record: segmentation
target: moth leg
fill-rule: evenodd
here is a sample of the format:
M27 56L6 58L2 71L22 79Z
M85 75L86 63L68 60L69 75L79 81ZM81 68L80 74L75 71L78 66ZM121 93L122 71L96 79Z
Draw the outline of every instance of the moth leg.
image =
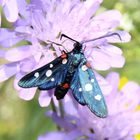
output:
M85 45L83 50L84 52L87 46Z
M67 51L66 49L63 45L64 50L61 50L59 46L59 51L61 51L62 55L64 53L68 53L68 49Z
M64 50L62 50L66 53L68 53L68 51L63 45Z

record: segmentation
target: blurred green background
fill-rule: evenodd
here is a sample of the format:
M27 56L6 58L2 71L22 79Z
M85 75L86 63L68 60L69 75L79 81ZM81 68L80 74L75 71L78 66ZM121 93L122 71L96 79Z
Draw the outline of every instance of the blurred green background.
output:
M56 126L52 123L51 119L45 117L45 111L47 110L46 108L42 108L39 106L37 98L38 98L38 94L36 94L35 98L31 101L25 101L21 100L18 96L18 93L14 90L13 85L13 80L11 77L11 79L7 81L4 83L0 84L0 140L36 140L38 135L45 133L46 131L50 131L56 129ZM132 35L132 39L131 42L123 44L118 44L119 48L120 46L123 51L126 59L126 63L125 66L121 69L111 69L111 70L120 72L121 76L124 76L131 80L138 82L140 85L140 38L140 34L139 36L140 30L140 0L104 0L100 10L114 9L118 9L122 14L123 16L123 20L120 29L123 29L127 31ZM8 26L10 27L12 25L8 24L9 25L5 24L5 20L3 20L2 26L4 27ZM102 74L104 74L108 72L108 71L104 73ZM2 64L1 60L0 63Z

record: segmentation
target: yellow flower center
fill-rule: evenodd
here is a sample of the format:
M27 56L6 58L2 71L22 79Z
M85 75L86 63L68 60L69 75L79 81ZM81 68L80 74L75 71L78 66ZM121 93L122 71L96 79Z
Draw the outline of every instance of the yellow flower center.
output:
M134 138L137 140L140 140L140 134L136 134L135 136L134 134Z
M122 77L119 82L119 89L121 90L123 87L128 81L129 80L125 77Z

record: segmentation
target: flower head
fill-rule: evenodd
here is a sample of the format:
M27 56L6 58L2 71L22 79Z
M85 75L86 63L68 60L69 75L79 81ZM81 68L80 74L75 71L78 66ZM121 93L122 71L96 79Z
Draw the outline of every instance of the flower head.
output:
M55 44L51 44L50 41L61 43L68 51L72 50L73 46L73 42L66 40L59 41L60 33L64 33L78 41L81 41L96 38L105 34L113 32L113 29L119 25L121 18L121 14L115 10L111 10L98 15L94 16L95 13L99 7L102 0L85 1L83 2L79 0L66 0L68 1L60 0L42 0L38 1L34 0L31 0L30 5L24 2L19 13L20 13L20 17L18 19L14 24L13 30L3 29L0 30L0 33L4 33L4 36L1 38L0 43L5 47L9 47L8 51L0 52L0 56L4 58L9 61L9 63L1 66L0 69L1 74L0 79L1 82L8 79L12 76L15 76L15 81L14 83L15 87L19 92L19 96L24 99L29 100L33 98L35 93L36 89L23 89L18 87L17 83L22 76L43 65L51 61L55 58L61 54L60 48ZM96 41L92 42L86 44L85 55L93 68L103 70L109 69L111 67L122 67L124 63L124 59L121 49L108 43L122 42L126 42L130 40L129 34L123 31L117 31L121 38L121 39L117 36L111 36L107 38L103 38ZM43 91L40 95L39 100L42 106L45 106L49 104L44 103L43 98L49 99L51 97L45 93L48 91ZM24 40L28 44L22 45L15 48L9 48L15 45L19 42ZM108 18L111 16L113 18Z
M39 140L45 140L49 139L54 138L61 136L61 140L66 139L67 136L74 139L82 138L86 140L120 140L118 139L127 140L134 139L134 135L140 133L140 110L136 110L137 106L139 105L140 99L140 87L137 83L133 82L128 82L124 85L120 91L118 90L119 80L119 75L116 73L110 73L107 77L107 79L113 87L111 93L105 96L107 102L109 113L108 117L103 119L99 118L98 118L90 112L87 108L80 105L76 106L73 106L71 99L65 103L64 104L65 110L65 114L64 118L60 117L59 114L48 112L47 113L48 116L51 116L55 123L65 130L64 131L47 133L46 135L42 136L39 137Z

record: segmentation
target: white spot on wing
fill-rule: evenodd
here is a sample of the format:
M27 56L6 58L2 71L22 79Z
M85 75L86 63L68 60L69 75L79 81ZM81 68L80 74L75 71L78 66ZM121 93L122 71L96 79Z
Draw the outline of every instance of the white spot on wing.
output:
M95 99L99 101L100 101L102 97L100 96L102 95L96 94L98 95L94 96Z
M79 88L80 93L82 90L82 88Z
M93 86L89 83L85 85L85 90L87 91L91 91L93 87L91 87Z
M54 81L56 79L52 78L51 77L51 81Z
M39 72L37 72L33 75L37 78L39 77Z
M62 62L62 64L66 64L67 63L67 59L63 59Z
M84 65L81 67L83 71L86 71L88 69L86 65Z
M54 67L53 66L53 64L50 64L50 68Z
M91 79L92 84L94 81L94 79Z
M46 73L46 76L49 77L52 75L52 70L48 70Z

